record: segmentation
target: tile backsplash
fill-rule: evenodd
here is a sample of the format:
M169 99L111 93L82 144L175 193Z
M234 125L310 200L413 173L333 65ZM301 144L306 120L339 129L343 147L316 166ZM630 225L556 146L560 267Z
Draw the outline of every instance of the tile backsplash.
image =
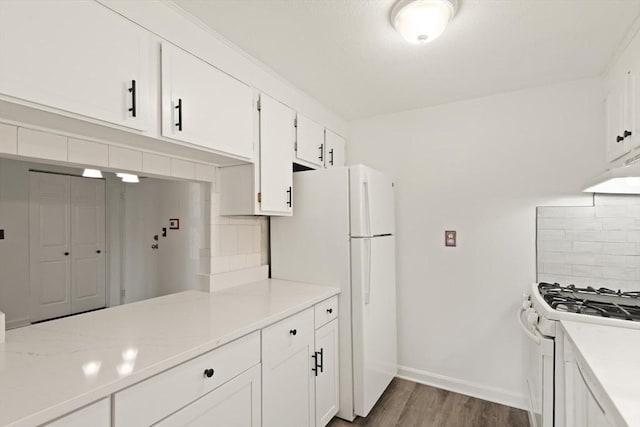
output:
M210 239L208 248L201 250L201 259L200 273L207 274L214 274L237 270L268 264L268 244L269 234L267 217L253 216L220 216L220 196L215 183L209 186L205 195L208 211L205 216L211 219L206 229Z
M606 287L611 289L634 290L640 289L640 195L604 195L596 194L594 198L594 206L564 207L537 207L537 280L582 286Z

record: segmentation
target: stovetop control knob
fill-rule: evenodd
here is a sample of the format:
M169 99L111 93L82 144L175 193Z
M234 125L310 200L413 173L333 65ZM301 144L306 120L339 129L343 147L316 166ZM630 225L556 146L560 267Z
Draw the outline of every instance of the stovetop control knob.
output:
M522 308L526 310L526 309L530 308L532 304L531 305L531 301L527 300L526 300L522 302Z
M529 323L529 324L533 325L537 324L539 320L539 316L535 311L531 310L530 310L527 315L527 320Z

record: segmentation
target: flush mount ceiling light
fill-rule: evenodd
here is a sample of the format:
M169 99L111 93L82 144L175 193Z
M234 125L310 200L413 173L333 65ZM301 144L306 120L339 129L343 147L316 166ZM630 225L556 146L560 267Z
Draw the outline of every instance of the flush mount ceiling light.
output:
M441 35L455 14L457 9L457 0L401 0L396 3L391 12L391 20L392 24L405 40L414 44L423 44L432 41Z
M87 169L85 168L82 175L83 177L92 178L103 178L101 171L96 169Z
M139 179L137 175L133 174L123 173L116 173L116 176L122 179L122 182L129 183L139 183Z

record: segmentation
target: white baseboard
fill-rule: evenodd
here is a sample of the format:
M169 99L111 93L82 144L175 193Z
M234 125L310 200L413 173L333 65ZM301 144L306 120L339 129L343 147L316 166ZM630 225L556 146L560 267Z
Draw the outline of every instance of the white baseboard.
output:
M25 318L16 319L9 321L6 322L6 330L12 329L20 327L31 325L30 318L27 317Z
M528 410L528 400L526 395L521 395L502 389L488 386L442 375L419 370L403 366L399 366L397 377L404 379L450 391L497 403L524 410Z

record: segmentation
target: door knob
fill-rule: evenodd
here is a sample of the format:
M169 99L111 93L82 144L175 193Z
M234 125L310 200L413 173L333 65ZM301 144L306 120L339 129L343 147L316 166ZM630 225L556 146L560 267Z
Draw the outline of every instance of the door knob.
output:
M101 250L97 250L96 253L100 254L101 252Z
M209 369L205 369L204 374L205 377L210 378L214 375L214 369L210 368Z
M297 330L296 329L292 329L291 331L290 329L290 334L294 336L297 334Z
M333 312L332 308L329 308L326 310L328 314L332 314L332 310Z
M624 137L618 135L616 138L616 142L618 143L623 141L624 139Z
M64 252L64 255L67 256L69 255L69 252Z

